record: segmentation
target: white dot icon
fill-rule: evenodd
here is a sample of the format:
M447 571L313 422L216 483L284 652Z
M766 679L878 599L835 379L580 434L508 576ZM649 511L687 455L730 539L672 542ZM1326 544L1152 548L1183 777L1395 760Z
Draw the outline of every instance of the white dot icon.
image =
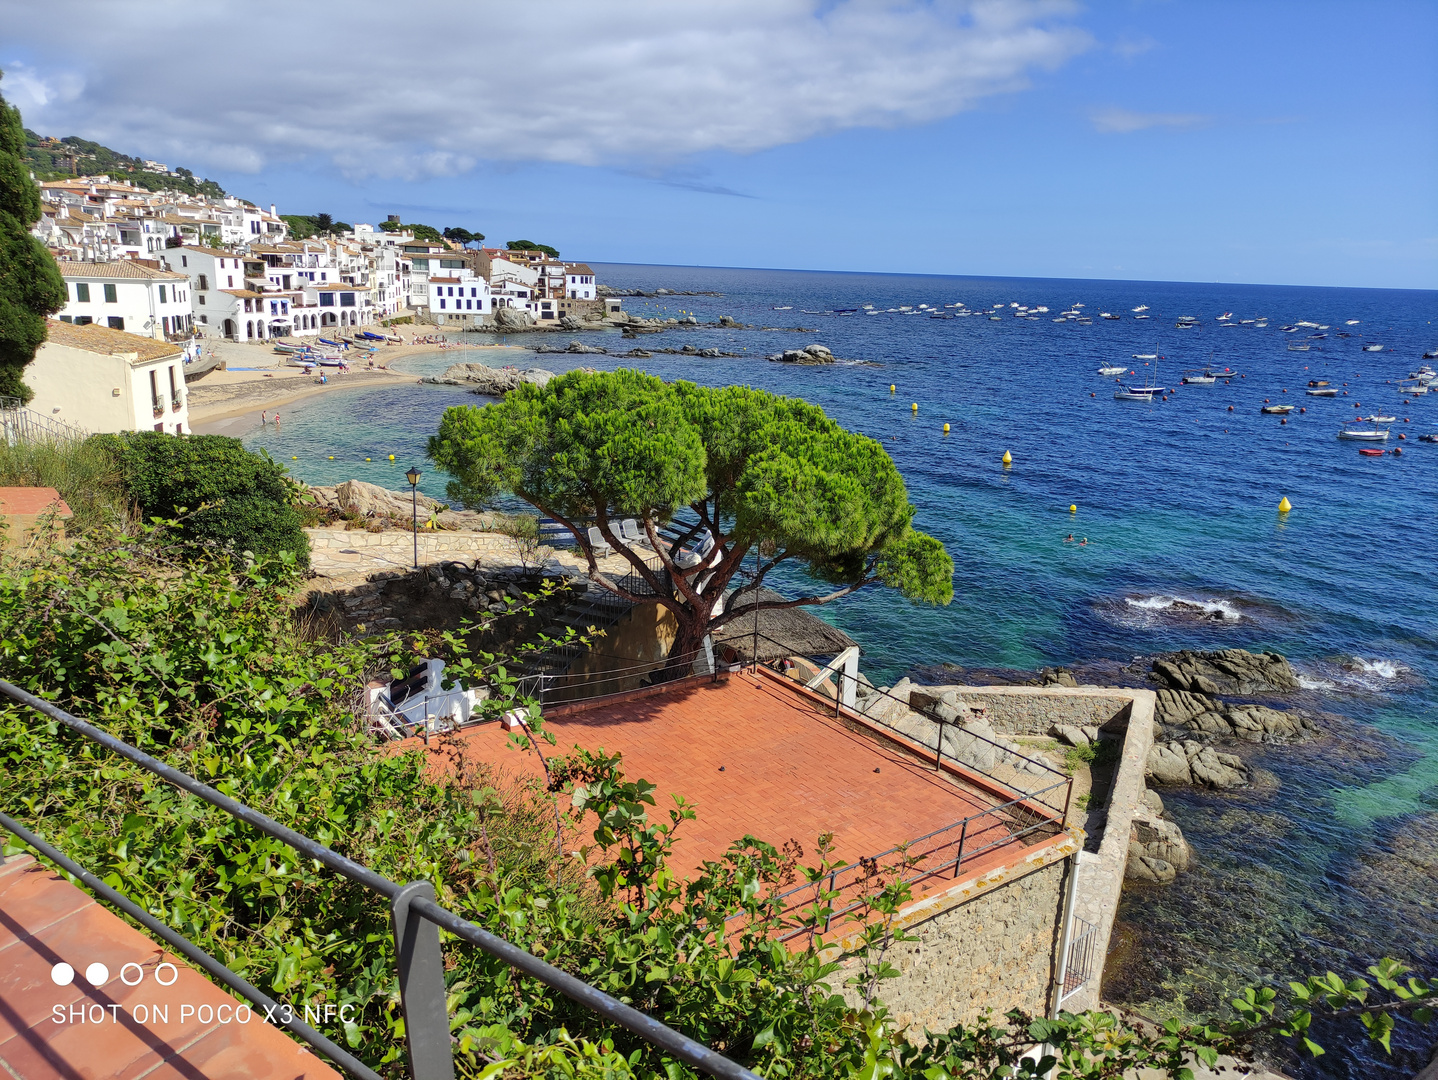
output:
M73 981L75 974L73 967L67 963L61 962L54 965L51 972L52 981L59 986L63 986L70 985Z
M109 980L110 973L108 968L104 963L96 962L89 965L85 971L85 978L92 986L99 987Z

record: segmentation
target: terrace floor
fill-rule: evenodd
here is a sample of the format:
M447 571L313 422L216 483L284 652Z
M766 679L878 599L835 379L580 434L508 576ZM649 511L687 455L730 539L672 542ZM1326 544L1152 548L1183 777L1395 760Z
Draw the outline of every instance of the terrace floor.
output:
M762 668L733 673L717 681L703 680L545 710L545 726L558 740L546 756L570 753L575 746L622 754L625 776L657 784L655 820L665 820L674 795L682 796L696 810L696 821L680 823L672 867L686 877L747 833L777 846L793 839L805 850L801 865L813 865L816 837L833 834L833 858L855 863L1010 801L1013 794L948 768L937 770L932 760L851 717L836 718L833 704ZM1007 839L1014 829L1001 814L973 820L967 831L964 877L1010 860L1015 855ZM510 749L506 732L497 724L462 732L465 756L537 778L543 773L533 752ZM960 829L922 845L932 865L955 859ZM949 885L953 875L947 872L929 888L915 888L916 897ZM1056 832L1056 828L1024 839L1034 845Z
M244 1080L263 1077L285 1080L339 1080L339 1074L257 1013L236 1013L236 999L56 874L23 855L0 863L0 1076L25 1080ZM51 970L63 961L76 972L69 985L56 985ZM99 986L90 985L84 973L96 962L108 968ZM163 961L174 964L174 974L161 970Z

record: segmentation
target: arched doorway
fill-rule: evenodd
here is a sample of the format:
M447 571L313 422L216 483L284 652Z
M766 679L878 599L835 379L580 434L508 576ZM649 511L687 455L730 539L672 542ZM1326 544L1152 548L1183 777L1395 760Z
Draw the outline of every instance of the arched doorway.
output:
M224 337L228 339L233 339L237 338L236 326L234 320L230 319L225 319L223 324L222 331Z
M253 321L247 321L247 339L253 340L254 336L254 326Z

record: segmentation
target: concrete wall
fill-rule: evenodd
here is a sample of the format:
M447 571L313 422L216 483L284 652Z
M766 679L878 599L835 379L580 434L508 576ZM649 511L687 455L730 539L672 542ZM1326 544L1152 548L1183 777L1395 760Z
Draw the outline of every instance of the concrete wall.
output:
M315 572L326 573L368 570L386 567L410 568L414 561L414 534L407 530L393 529L371 534L364 529L316 528L307 530ZM452 531L421 530L418 535L420 565L447 560L471 562L482 557L508 563L515 562L513 541L501 534Z
M657 664L665 659L677 633L677 620L673 613L657 604L641 604L632 608L601 636L593 637L590 651L576 660L569 673L573 676L601 677L605 674L642 665ZM588 684L580 691L586 696L615 693L637 689L643 681L644 671L630 677L606 681L600 688ZM556 701L566 700L567 695L559 691L552 698ZM567 681L588 683L587 679L575 678Z

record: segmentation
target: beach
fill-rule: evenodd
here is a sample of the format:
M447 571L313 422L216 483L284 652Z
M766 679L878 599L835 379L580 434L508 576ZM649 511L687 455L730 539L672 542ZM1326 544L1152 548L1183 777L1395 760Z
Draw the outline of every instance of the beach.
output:
M333 368L322 369L327 381L319 384L319 374L291 365L287 356L273 352L273 343L251 344L226 341L206 342L204 348L224 361L226 369L211 371L188 388L190 422L192 433L239 436L259 425L262 412L270 412L311 397L340 390L414 383L420 376L396 368L396 362L412 356L438 354L442 348L431 342L415 342L412 338L427 336L431 328L420 328L425 334L403 328L404 344L381 346L372 358L355 357L350 370L342 373ZM443 351L455 353L455 363L476 359L476 351L482 352L495 367L515 362L528 351L508 345L466 344Z

